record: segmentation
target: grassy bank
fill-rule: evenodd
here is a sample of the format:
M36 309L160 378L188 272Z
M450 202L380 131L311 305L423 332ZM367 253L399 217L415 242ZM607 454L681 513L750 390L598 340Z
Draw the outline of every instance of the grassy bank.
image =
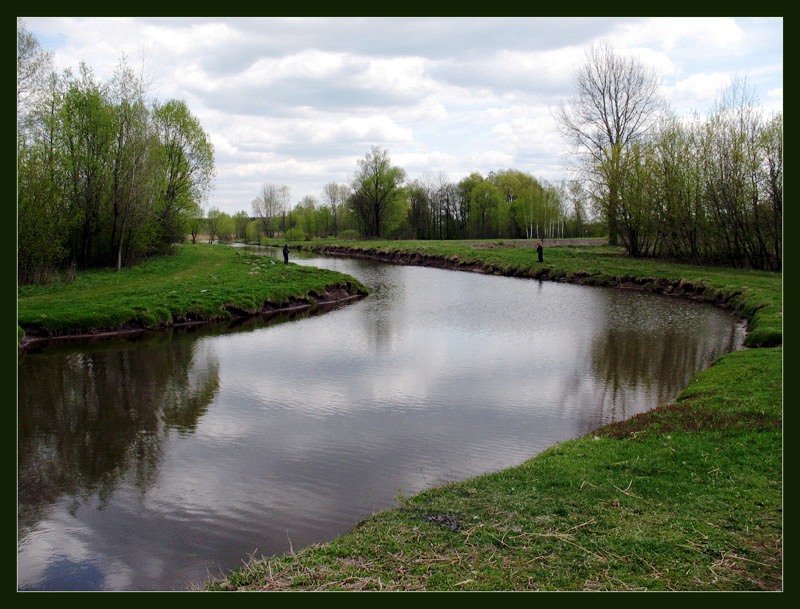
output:
M227 320L239 316L250 316L290 307L307 305L322 301L366 294L366 288L354 278L331 271L290 264L277 263L267 256L257 256L226 246L202 244L178 246L176 255L153 259L144 264L117 272L110 270L81 271L70 281L60 281L45 285L22 286L18 290L18 338L22 344L33 338L145 329L157 329L183 323Z
M284 556L253 558L223 580L208 582L207 590L661 590L783 590L782 280L780 274L631 260L614 248L555 247L546 243L545 262L539 265L531 248L518 243L389 242L337 243L296 244L296 246L373 256L394 261L600 285L621 285L704 300L731 307L749 320L749 345L765 345L726 355L696 377L672 405L653 405L654 410L555 446L519 466L435 488L399 501L396 507L368 518L343 537Z

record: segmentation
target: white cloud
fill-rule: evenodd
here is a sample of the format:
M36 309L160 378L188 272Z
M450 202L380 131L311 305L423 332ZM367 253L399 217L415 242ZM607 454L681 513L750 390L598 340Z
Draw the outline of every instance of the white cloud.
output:
M508 168L515 158L507 152L498 150L486 150L488 151L473 152L468 155L469 159L475 167ZM482 173L487 173L484 169Z
M551 181L569 176L564 157L566 145L555 127L551 110L571 96L574 70L585 60L585 51L594 41L609 40L617 51L637 57L663 77L663 91L677 112L708 112L724 85L745 74L763 105L771 111L782 110L783 69L782 18L681 17L627 18L113 18L39 17L22 19L45 48L53 49L58 70L86 62L101 81L108 79L124 54L135 67L143 56L154 99L183 98L211 136L217 157L216 189L207 204L231 213L248 208L262 181L287 183L296 202L308 194L319 197L326 182L349 182L358 161L373 144L387 149L394 163L402 165L412 179L425 170L444 171L454 180L471 173L514 168Z
M154 51L169 56L191 58L201 56L208 52L213 53L224 47L242 41L242 35L228 23L212 21L207 23L194 23L185 28L175 27L165 27L161 25L153 25L142 27L142 34L154 47Z
M666 52L688 46L692 51L723 51L728 52L739 48L744 37L744 33L734 17L658 17L646 19L640 22L622 24L616 29L614 40L623 47L654 47Z
M665 90L667 97L681 114L691 113L695 110L702 113L710 108L719 97L723 90L732 83L731 74L718 72L707 74L694 74L675 83L675 85Z

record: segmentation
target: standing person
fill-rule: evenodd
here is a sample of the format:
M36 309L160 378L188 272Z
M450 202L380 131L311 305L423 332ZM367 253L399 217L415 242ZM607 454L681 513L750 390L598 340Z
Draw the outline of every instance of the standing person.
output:
M543 262L543 246L541 242L542 241L539 241L536 248L538 257L538 262Z
M289 254L289 247L286 243L283 249L284 264L288 264Z

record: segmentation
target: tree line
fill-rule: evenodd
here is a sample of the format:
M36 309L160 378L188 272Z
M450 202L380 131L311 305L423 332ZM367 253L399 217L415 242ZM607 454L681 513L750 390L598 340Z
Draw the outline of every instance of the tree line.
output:
M634 58L620 56L605 42L588 49L585 62L574 72L575 95L558 110L559 125L579 156L582 181L598 213L605 222L610 243L621 242L631 256L661 257L687 262L779 271L782 267L783 113L767 116L759 109L744 80L737 80L724 92L708 117L681 120L674 116L660 97L659 75Z
M88 66L81 64L77 75L68 70L60 75L50 68L51 58L18 22L17 155L17 224L18 282L23 283L43 281L55 270L132 265L152 254L165 253L185 236L188 222L200 213L201 203L211 187L214 174L213 147L207 134L182 100L146 102L144 80L122 59L109 83L99 83Z
M622 157L619 188L618 233L629 254L638 257L664 257L675 260L777 271L782 270L782 143L783 137L782 114L766 120L750 106L723 108L706 121L685 124L673 118L664 118L650 138L629 148Z
M492 171L485 177L476 171L457 182L450 180L445 172L428 172L419 178L407 181L405 170L392 164L387 149L375 146L358 161L358 167L350 183L329 183L324 186L322 201L308 195L293 207L289 206L290 194L288 186L281 184L264 184L259 194L251 203L251 221L243 235L251 242L258 242L261 236L269 237L284 236L291 240L337 237L424 239L522 238L567 237L593 235L598 229L592 225L584 208L583 194L577 184L551 185L523 172L515 170ZM244 212L238 212L235 217L243 218Z

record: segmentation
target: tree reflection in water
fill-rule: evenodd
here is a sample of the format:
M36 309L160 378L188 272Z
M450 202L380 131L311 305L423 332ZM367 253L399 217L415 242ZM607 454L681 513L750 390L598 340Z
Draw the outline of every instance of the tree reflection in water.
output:
M122 349L117 341L99 344L96 349L77 351L65 357L61 348L51 354L21 359L18 369L18 504L20 533L35 525L49 505L63 496L75 497L75 509L96 494L102 508L123 478L143 493L156 481L163 437L172 429L184 434L192 433L219 389L219 364L212 352L198 352L196 340L146 340L134 348L128 343Z

